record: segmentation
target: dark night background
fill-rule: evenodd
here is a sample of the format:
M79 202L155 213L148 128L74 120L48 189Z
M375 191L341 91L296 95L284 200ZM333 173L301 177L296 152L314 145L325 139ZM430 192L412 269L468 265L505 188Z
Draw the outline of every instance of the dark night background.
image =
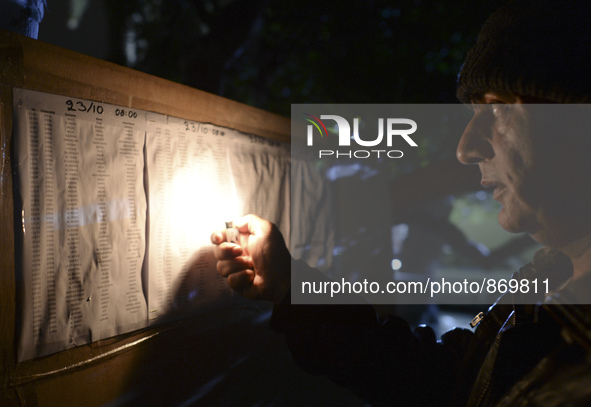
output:
M271 111L288 116L291 103L436 103L455 102L455 79L467 51L474 42L483 21L501 2L497 0L481 1L466 0L444 1L407 0L403 1L366 0L352 1L324 0L288 0L280 1L258 0L69 0L48 0L48 8L40 27L39 39Z

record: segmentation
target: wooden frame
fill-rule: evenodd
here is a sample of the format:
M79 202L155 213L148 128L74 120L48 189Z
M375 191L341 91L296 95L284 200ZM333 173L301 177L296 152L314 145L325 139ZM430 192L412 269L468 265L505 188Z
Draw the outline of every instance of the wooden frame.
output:
M12 148L12 91L17 87L151 111L200 122L210 123L282 141L289 141L290 127L289 119L191 88L54 46L0 30L0 145L1 149L0 174L0 232L0 363L1 369L0 402L3 406L33 403L37 405L51 405L59 401L59 405L100 405L115 399L134 388L133 384L117 386L104 384L129 382L127 376L134 361L144 357L153 343L165 343L179 334L179 325L196 323L185 322L143 330L86 345L38 359L16 364L15 306L15 263L13 187L11 154Z

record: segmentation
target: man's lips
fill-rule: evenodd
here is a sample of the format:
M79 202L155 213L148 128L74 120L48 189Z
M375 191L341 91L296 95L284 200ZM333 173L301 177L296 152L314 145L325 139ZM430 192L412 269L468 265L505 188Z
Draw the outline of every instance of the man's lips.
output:
M497 199L502 192L505 188L505 185L499 182L491 180L486 179L482 179L481 181L481 185L487 189L494 188L493 193L493 199L497 200L499 199Z
M481 185L485 188L493 188L500 184L499 183L491 180L486 179L482 179L481 181Z

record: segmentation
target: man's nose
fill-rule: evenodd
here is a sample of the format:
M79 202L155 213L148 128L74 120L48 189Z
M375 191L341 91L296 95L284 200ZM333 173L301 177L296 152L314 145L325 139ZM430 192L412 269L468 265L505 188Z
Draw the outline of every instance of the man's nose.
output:
M458 144L456 152L457 157L460 162L467 165L472 164L476 164L484 160L494 158L494 151L491 143L494 121L494 117L486 112L477 112L472 118L466 127Z

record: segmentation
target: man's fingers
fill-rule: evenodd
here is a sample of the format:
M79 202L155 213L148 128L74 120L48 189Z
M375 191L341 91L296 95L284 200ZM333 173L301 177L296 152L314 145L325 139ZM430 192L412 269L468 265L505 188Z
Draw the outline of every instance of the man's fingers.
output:
M225 231L219 231L212 233L212 235L210 237L211 243L218 245L226 240L225 235Z
M246 269L248 270L244 270L234 273L230 274L228 277L228 283L230 287L234 290L239 291L239 292L245 289L251 285L255 275L254 271L250 269Z
M252 233L249 227L251 219L254 215L248 215L244 216L234 221L234 227L238 228L240 232L245 233Z
M229 277L231 275L245 270L246 269L252 269L253 267L252 258L245 256L240 256L227 260L219 260L216 267L219 274L225 277Z
M238 245L231 243L224 242L214 247L214 256L219 260L228 260L233 259L243 254L243 249Z
M260 234L261 232L261 226L265 223L269 222L257 216L252 214L247 215L242 217L234 221L234 226L238 228L241 233Z

